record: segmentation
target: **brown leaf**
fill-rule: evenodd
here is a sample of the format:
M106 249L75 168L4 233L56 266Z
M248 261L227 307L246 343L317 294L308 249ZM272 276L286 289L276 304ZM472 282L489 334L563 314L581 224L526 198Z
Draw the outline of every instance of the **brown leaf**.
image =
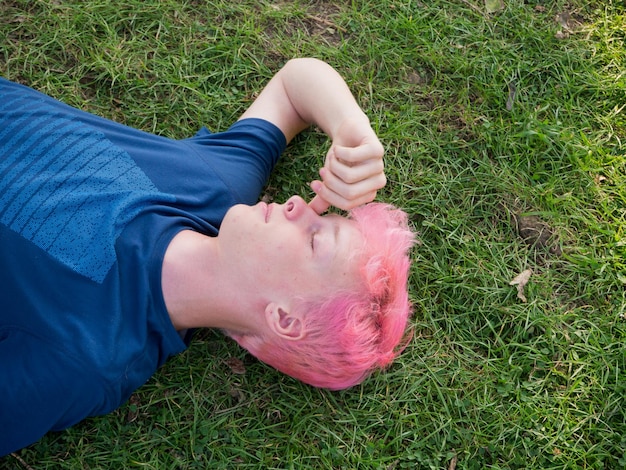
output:
M241 360L233 357L232 357L225 360L224 361L226 364L231 370L233 374L241 375L245 375L246 370L245 366Z
M569 37L569 33L560 30L555 33L555 38L559 40L567 39Z
M524 289L528 282L532 274L532 270L528 269L521 273L516 276L512 281L510 281L509 285L517 285L517 296L523 303L527 302L527 299L524 294Z
M457 465L458 461L458 458L455 454L450 461L448 466L448 470L456 470Z
M512 80L508 85L508 91L509 89L508 97L506 103L506 107L507 111L512 111L515 99L516 93L516 85Z

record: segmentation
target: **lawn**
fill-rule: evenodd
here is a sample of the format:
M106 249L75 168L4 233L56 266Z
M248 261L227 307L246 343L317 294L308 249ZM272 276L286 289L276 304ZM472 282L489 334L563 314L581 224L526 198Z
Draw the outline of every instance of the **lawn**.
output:
M406 209L419 236L410 281L414 337L398 362L349 391L331 392L311 388L264 366L217 332L201 331L187 352L171 360L119 410L107 416L89 419L66 431L49 434L30 447L0 459L0 469L142 468L147 469L235 468L268 469L618 469L626 467L626 98L626 5L623 1L473 0L269 1L189 0L1 0L0 5L0 75L27 84L65 102L131 126L176 138L188 137L203 125L215 131L225 130L250 103L266 81L292 56L313 56L326 60L343 75L385 144L388 184L379 197ZM307 182L314 178L329 142L314 128L295 139L267 187L263 197L281 202L294 193L311 198Z

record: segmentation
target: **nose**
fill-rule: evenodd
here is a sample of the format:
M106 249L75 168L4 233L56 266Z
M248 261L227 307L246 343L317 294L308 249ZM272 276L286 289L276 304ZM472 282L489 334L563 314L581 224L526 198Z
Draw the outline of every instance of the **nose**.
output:
M293 196L288 199L283 208L285 217L289 220L296 220L304 216L317 215L300 196Z

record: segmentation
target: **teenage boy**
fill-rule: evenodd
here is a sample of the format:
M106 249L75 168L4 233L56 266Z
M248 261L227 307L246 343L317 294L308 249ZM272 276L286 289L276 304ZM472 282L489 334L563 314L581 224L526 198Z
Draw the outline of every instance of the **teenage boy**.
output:
M383 148L342 78L329 65L314 59L298 59L287 62L233 127L216 135L203 128L193 137L179 141L142 132L67 106L29 88L0 79L0 456L30 444L50 430L62 430L87 417L111 412L125 402L169 357L186 349L192 328L219 328L264 362L314 386L340 390L362 381L372 370L385 366L398 354L410 309L406 291L412 233L407 228L406 214L385 204L368 204L386 182L382 162ZM283 204L256 203L265 182L289 140L314 123L333 140L319 178L310 184L316 195L309 204L295 195ZM320 215L331 205L350 211L350 217Z

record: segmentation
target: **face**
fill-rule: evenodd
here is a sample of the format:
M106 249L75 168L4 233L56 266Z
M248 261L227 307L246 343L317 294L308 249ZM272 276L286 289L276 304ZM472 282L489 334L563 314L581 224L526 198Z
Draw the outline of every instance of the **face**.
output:
M251 288L260 296L260 301L277 301L276 297L289 298L300 296L306 298L322 297L339 288L356 288L358 284L358 260L354 259L354 253L359 252L363 244L362 236L354 221L338 215L318 216L301 197L294 196L282 205L260 203L254 206L237 205L230 209L223 220L218 237L221 252L238 272L242 289Z

